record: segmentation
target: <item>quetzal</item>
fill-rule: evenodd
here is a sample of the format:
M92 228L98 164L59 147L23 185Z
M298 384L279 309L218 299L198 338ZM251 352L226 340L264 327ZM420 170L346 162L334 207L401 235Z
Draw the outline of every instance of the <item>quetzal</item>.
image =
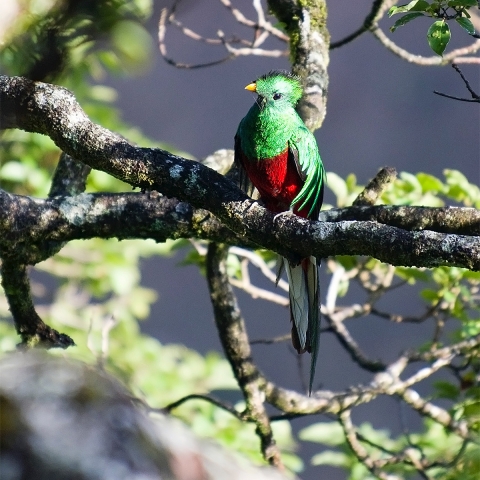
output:
M325 172L315 139L295 110L295 106L302 95L303 91L299 79L292 74L280 71L271 71L245 87L248 91L256 92L258 96L254 104L240 123L235 138L235 161L240 173L240 185L250 196L255 186L266 208L275 213L289 211L299 216L310 219L317 219L323 200ZM302 260L298 265L293 265L286 259L280 259L286 268L289 285L290 311L292 324L292 343L298 353L311 352L309 391L311 394L318 352L320 315L319 310L319 293L318 270L319 261L311 256Z

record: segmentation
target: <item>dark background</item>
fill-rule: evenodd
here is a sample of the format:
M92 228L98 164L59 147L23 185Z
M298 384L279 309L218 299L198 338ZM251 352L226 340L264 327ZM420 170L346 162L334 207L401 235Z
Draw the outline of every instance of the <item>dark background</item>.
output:
M433 94L433 90L469 97L462 81L451 67L423 67L410 64L390 53L371 34L365 34L354 42L331 52L327 115L323 126L316 136L326 169L343 177L352 172L363 185L385 164L412 173L423 171L441 177L445 168L460 169L472 183L478 183L480 172L479 105L445 99ZM201 158L221 148L233 148L233 137L239 122L253 102L255 96L243 89L246 84L272 69L289 69L288 59L244 57L214 67L192 70L179 70L165 63L158 52L154 52L149 70L134 78L109 78L107 82L119 91L118 105L125 120L140 127L150 137L173 145L195 158ZM142 329L165 343L182 343L202 353L221 348L215 328L205 280L195 267L176 267L184 255L181 251L173 259L155 258L143 263L144 284L158 291L159 297ZM392 360L405 348L422 344L432 332L433 324L429 322L419 325L393 325L383 320L369 318L350 322L348 326L362 348L372 358ZM371 381L371 377L353 365L333 336L326 334L322 337L316 380L317 386L337 390ZM189 0L181 3L176 15L186 26L213 38L219 28L228 36L232 34L251 36L250 32L236 23L228 11L216 0ZM240 291L239 298L251 339L267 338L289 331L287 310L260 300L252 300ZM296 357L288 343L269 346L253 346L253 353L263 372L271 379L288 388L302 389ZM371 422L375 428L388 428L396 434L402 431L402 416L409 428L417 428L422 424L416 415L390 398L383 398L354 410L354 422ZM333 42L359 28L373 2L366 0L329 2L329 28ZM199 45L171 28L167 33L168 54L179 62L201 63L214 60L225 55L222 48ZM419 19L390 36L403 47L422 55L431 55L426 40L429 20ZM419 314L424 306L415 287L406 287L393 292L383 302L384 309L401 314ZM333 480L346 478L345 472L327 467L308 467L309 458L320 450L318 445L303 443L299 452L306 463L303 479L326 478ZM463 70L473 87L480 91L478 67L466 65ZM155 14L148 25L155 42L160 8L170 2L156 2ZM452 46L467 44L469 40L455 24L452 28ZM352 287L340 304L364 301L360 289ZM294 421L295 430L326 417L319 416ZM250 2L236 1L247 17L254 18ZM329 278L323 267L320 283L325 293ZM306 379L309 358L305 355L303 375ZM381 24L386 31L395 20L387 20ZM263 285L268 285L254 273L252 277ZM333 195L327 194L326 202L333 203ZM419 393L426 392L428 387L419 386ZM273 48L283 48L281 44L273 42Z

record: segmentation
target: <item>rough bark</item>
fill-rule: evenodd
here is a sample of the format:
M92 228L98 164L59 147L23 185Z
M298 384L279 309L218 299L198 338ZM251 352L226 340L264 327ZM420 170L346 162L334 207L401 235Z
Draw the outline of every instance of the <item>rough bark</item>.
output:
M292 72L301 78L304 89L304 95L298 104L297 111L311 131L318 129L322 124L326 114L326 103L328 84L329 43L330 37L326 26L327 14L327 6L325 0L268 0L268 6L279 21L283 23L290 39L290 53L292 65Z
M0 192L0 257L2 261L2 283L23 344L65 348L74 342L45 326L34 310L29 287L26 267L46 259L58 252L68 240L92 238L152 238L160 242L170 238L203 238L218 242L271 249L294 262L311 254L321 258L337 255L369 255L389 264L421 267L454 266L480 270L480 247L478 211L474 209L428 209L421 207L358 206L322 213L322 221L312 222L287 213L275 216L242 192L226 177L200 163L181 158L163 150L135 146L122 137L90 121L70 92L60 87L21 78L0 76L0 127L21 129L49 135L64 152L54 177L49 199L42 200ZM149 193L100 194L82 194L90 167L99 169ZM394 175L393 169L383 169L367 187L357 203L371 205ZM220 155L222 170L228 162L229 153Z
M2 76L0 80L1 128L20 128L49 135L71 157L92 167L106 172L134 186L158 191L168 197L175 197L193 207L208 210L239 237L245 238L249 243L265 247L290 258L303 257L312 254L322 258L332 255L369 255L393 265L432 267L441 265L458 266L476 270L480 269L480 242L478 238L463 234L465 229L448 233L433 231L438 227L429 213L437 210L421 210L414 224L418 225L422 217L430 218L426 225L433 230L412 231L371 221L311 222L288 214L275 216L247 197L225 177L197 162L186 160L159 149L136 147L123 138L91 122L80 107L72 94L63 88L41 83L36 83L20 78L10 78ZM2 209L3 231L11 231L18 221L11 210ZM470 209L460 211L460 217L472 218L477 214ZM78 210L74 204L68 215L81 215L83 203ZM117 237L122 238L122 231L127 225L118 225ZM32 214L31 222L38 217ZM443 217L450 213L445 209Z

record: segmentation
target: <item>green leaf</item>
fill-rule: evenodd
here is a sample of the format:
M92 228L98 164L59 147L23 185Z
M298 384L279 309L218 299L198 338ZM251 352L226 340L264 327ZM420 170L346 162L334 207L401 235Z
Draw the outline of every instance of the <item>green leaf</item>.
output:
M434 303L438 301L439 296L439 292L435 290L429 289L423 289L420 294L423 299L429 302Z
M473 24L468 18L462 17L458 17L454 19L457 21L457 22L468 34L473 35L475 34L475 28Z
M480 320L476 319L478 320L469 320L465 322L462 326L462 333L464 337L472 337L479 334L480 332Z
M345 181L340 176L333 172L327 172L328 180L327 185L337 198L337 203L339 207L344 206L344 202L348 194L347 186Z
M357 267L358 263L357 258L353 256L341 255L335 256L335 260L341 265L348 271L356 267Z
M455 400L457 399L460 393L459 388L449 382L443 381L434 381L434 387L439 398L443 398Z
M464 272L463 277L464 278L472 281L476 283L480 282L480 272L476 271L470 271L468 270Z
M430 275L426 271L411 267L396 267L395 274L402 278L406 280L411 284L415 283L415 280L426 282L430 280Z
M26 180L28 173L28 168L23 164L19 162L15 161L9 161L3 165L3 166L0 170L0 179L7 180L17 182L23 182Z
M421 193L422 191L422 187L417 176L414 175L410 173L402 171L399 176L405 183L407 187L406 191L411 192L416 192Z
M116 50L119 54L123 63L123 66L127 66L132 74L141 71L141 66L145 67L151 58L152 52L152 44L150 36L143 26L136 22L128 20L124 20L116 24L112 31L112 42Z
M433 192L442 192L444 188L444 184L440 180L434 176L426 173L421 172L416 175L421 185L424 192L432 191Z
M451 37L450 29L447 23L442 20L434 22L428 30L427 35L427 39L430 46L433 51L439 55L443 57L443 53L449 42Z
M423 0L414 0L407 4L397 7L395 6L390 8L389 13L389 17L395 14L408 12L411 11L426 11L430 5L427 1Z
M328 465L340 467L348 467L350 463L350 459L345 453L332 451L326 451L321 453L314 455L311 460L311 464L315 466L324 465Z
M405 15L395 22L393 26L389 28L392 33L396 30L396 29L402 26L403 26L412 20L420 16L424 16L424 14L420 12L412 12Z
M451 7L467 7L465 8L477 6L478 4L477 0L452 0L448 1L448 6Z
M350 173L346 178L345 180L348 192L350 193L354 193L358 191L359 187L357 185L357 179L355 174L354 173Z
M324 444L324 445L335 446L343 444L345 439L342 427L337 422L327 422L323 423L319 423L311 425L303 429L299 433L299 437L301 440Z

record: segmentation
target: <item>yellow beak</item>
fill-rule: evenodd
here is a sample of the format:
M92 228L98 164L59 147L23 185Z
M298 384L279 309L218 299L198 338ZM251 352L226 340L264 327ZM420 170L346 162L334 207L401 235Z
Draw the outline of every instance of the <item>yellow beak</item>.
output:
M256 92L256 84L257 83L253 82L249 84L244 88L247 90L254 92Z

